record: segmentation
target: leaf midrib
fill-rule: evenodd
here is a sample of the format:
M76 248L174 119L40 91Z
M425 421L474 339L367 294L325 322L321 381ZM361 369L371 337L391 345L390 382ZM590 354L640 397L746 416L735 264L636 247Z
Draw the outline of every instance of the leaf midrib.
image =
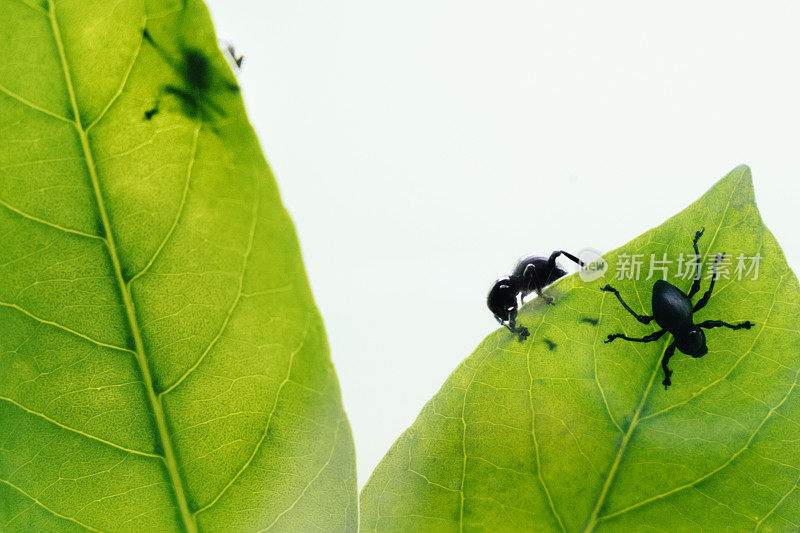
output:
M81 116L57 19L53 0L48 0L48 14L62 67L74 119L73 123L78 134L89 174L97 206L101 219L105 236L104 240L113 266L115 276L123 301L129 328L134 340L136 360L146 389L149 404L157 429L164 454L162 458L165 464L174 492L184 526L189 533L197 533L196 521L190 511L183 486L162 406L155 392L132 297L124 278L111 224L108 215L86 129L82 125Z

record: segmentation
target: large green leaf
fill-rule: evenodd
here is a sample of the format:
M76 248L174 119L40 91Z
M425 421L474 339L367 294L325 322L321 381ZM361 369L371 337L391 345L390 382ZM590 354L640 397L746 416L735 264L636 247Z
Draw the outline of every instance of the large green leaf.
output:
M294 231L236 91L204 6L194 0L0 0L0 265L0 531L157 531L354 530L357 515L353 444L320 317L311 296ZM211 122L191 118L188 106L162 92L163 85L183 83L172 64L190 47L211 59L216 88L203 93L222 109ZM161 95L161 113L144 120ZM145 26L161 52L143 36Z
M578 276L566 277L548 291L557 299L553 307L535 300L525 306L520 320L532 333L522 344L503 328L488 337L453 373L380 463L361 494L361 524L364 531L561 530L629 529L682 530L796 530L800 525L800 395L796 389L800 363L800 296L797 279L788 267L778 244L762 223L754 202L749 168L738 167L682 213L605 257L612 267L604 278L586 284ZM729 279L720 278L709 305L697 313L697 320L753 321L757 325L751 330L708 329L709 354L697 360L679 353L672 360L672 387L664 389L659 361L671 337L650 344L602 343L608 334L622 331L638 338L657 329L637 322L622 309L613 295L598 288L612 282L638 312L649 315L652 280L645 280L650 254L676 260L680 253L692 254L691 239L701 227L707 228L699 249L706 260L723 251L734 258ZM641 280L613 280L621 254L644 254L645 266ZM734 272L737 255L762 256L757 279L745 272L740 282ZM672 279L687 291L691 281Z

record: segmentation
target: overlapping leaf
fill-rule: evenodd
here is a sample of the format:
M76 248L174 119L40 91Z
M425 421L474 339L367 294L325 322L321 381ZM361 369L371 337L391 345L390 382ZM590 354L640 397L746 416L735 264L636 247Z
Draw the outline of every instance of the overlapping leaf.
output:
M502 329L489 336L453 374L381 462L361 494L361 525L364 531L456 531L731 530L796 530L800 525L800 394L797 383L800 370L800 294L796 277L788 267L776 241L762 223L754 201L749 168L738 167L682 213L605 257L613 268L601 279L586 284L576 276L565 278L548 290L556 297L556 306L545 306L536 300L525 306L520 321L532 334L523 344ZM707 332L709 354L697 360L678 353L671 362L673 387L663 390L660 360L671 337L650 344L602 343L609 333L622 332L638 338L657 329L637 322L622 309L612 294L598 290L613 278L624 254L645 261L640 279L611 281L638 312L649 315L651 287L657 277L646 280L650 257L672 260L670 281L687 290L692 281L675 277L681 254L692 255L691 238L700 227L707 228L699 247L705 261L724 251L732 261L706 308L698 313L697 320L754 321L756 326L749 330L712 329ZM746 258L761 256L758 273L743 271L741 281L736 270L740 254Z
M237 93L228 89L214 93L214 120L192 113L179 96L161 88L185 82L178 75L182 51L193 47L212 62L214 81L229 86L234 80L218 49L207 11L197 1L0 0L0 306L0 531L157 531L354 530L356 513L353 445L321 321L311 296L294 231ZM160 100L160 112L147 121L143 114ZM145 27L161 51L143 37Z

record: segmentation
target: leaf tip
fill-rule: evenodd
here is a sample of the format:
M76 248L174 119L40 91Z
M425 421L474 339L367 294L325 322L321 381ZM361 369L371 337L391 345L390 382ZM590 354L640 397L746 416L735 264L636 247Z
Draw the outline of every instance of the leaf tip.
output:
M743 182L752 184L752 173L751 169L748 165L743 163L735 167L729 174L738 175Z
M720 180L708 193L715 195L720 194L727 198L727 203L735 209L740 210L745 206L755 204L755 193L752 178L752 172L750 167L745 164L740 164L733 169Z

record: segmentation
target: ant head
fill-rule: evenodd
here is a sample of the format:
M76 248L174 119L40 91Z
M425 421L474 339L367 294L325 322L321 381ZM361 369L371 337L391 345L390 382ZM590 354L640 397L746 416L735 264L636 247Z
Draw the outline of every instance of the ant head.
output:
M682 335L676 336L676 344L678 349L682 352L693 357L698 358L703 356L709 352L706 343L705 333L699 328L695 326Z
M510 320L510 311L517 308L517 296L520 291L518 278L511 276L507 276L497 280L489 291L487 298L487 304L491 312L500 320L505 321Z

